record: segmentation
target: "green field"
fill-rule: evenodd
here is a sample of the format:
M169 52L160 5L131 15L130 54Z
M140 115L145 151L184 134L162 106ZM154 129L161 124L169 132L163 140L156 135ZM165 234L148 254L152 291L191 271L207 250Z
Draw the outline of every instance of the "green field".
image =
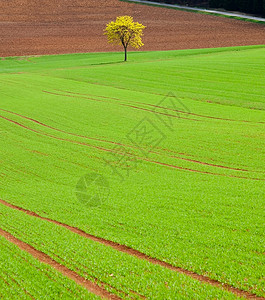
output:
M1 268L0 271L1 289L0 293L1 299L60 299L58 298L67 299L71 299L75 298L84 299L100 299L88 293L85 289L80 287L70 280L64 277L53 269L35 259L24 251L19 250L17 247L7 241L2 237L0 237L0 264Z
M152 52L131 52L126 63L122 62L123 53L101 53L3 58L0 62L0 199L54 220L79 228L88 233L135 249L159 260L265 298L265 166L264 162L265 152L265 46L246 47ZM122 252L79 235L59 226L4 205L0 203L0 228L48 255L56 261L123 299L234 299L240 297L226 290ZM94 299L94 295L50 267L44 265L0 236L1 250L1 265L0 278L17 271L19 282L3 280L0 286L0 298L46 298L48 285L52 290L50 298L75 299Z

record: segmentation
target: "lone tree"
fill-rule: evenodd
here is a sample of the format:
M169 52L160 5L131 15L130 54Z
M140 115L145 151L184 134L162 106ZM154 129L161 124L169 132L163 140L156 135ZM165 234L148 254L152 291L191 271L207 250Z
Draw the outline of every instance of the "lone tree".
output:
M141 38L143 34L143 30L145 26L137 22L133 22L133 17L127 16L119 16L121 17L117 17L115 22L111 22L107 24L104 35L107 35L109 43L115 43L113 44L123 45L125 54L125 58L124 61L127 61L127 49L128 45L129 45L135 48L139 48L144 45Z

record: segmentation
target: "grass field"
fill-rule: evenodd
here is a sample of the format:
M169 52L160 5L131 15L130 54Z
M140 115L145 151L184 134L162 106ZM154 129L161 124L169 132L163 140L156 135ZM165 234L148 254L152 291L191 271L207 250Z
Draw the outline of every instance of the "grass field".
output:
M155 52L129 52L129 62L123 63L123 53L104 53L8 58L0 60L0 131L1 135L0 180L0 228L48 255L56 261L121 298L176 299L236 299L239 295L208 283L118 250L70 231L46 220L4 205L9 203L36 213L40 216L78 228L91 235L126 246L169 264L255 295L265 298L265 232L264 228L265 130L265 46ZM77 298L90 299L97 297L50 267L42 264L1 237L1 278L17 267L20 283L4 280L0 295L12 299L16 293L21 297L22 284L25 298L45 296L45 286L51 284L54 296L71 299L74 292ZM33 277L35 268L39 274Z
M75 284L70 280L64 277L58 272L54 271L54 269L44 264L42 264L24 251L17 249L17 247L7 241L2 237L0 237L0 259L1 269L0 273L1 283L1 292L0 290L1 299L60 299L58 298L67 299L79 298L94 299L100 299L88 293L85 289Z

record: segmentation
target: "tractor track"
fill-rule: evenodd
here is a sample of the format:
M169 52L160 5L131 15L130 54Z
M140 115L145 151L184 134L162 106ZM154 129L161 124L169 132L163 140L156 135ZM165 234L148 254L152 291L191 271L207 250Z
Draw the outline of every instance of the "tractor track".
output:
M204 275L198 274L183 268L174 266L169 263L153 257L151 257L144 253L130 247L99 237L95 236L84 231L80 229L58 221L41 216L34 212L12 204L4 200L0 199L0 203L8 207L16 210L21 211L31 216L53 223L81 236L110 247L116 250L149 262L153 264L158 265L171 270L188 276L201 282L209 284L216 287L224 289L233 293L238 296L243 297L249 299L265 299L264 297L260 297L256 295L251 293L229 285L210 278ZM0 229L0 235L4 231ZM7 236L10 234L4 232ZM29 245L25 247L32 248Z
M17 246L22 250L27 252L35 258L43 263L49 265L61 273L65 276L71 279L80 285L84 287L90 292L103 298L108 299L118 300L122 298L110 293L102 287L82 277L75 272L69 269L65 266L57 262L46 254L36 249L32 246L18 239L8 232L0 228L0 235L7 239L9 241Z
M199 170L183 167L178 166L162 162L145 158L130 154L130 157L137 159L141 161L145 161L159 165L160 165L171 168L176 169L204 174L218 176L234 178L250 180L261 181L265 181L265 179L261 178L253 177L240 176L229 174L225 174ZM0 119L1 118L16 125L33 132L38 134L44 136L62 141L89 147L92 148L103 151L117 154L124 155L124 153L122 152L116 151L113 149L109 149L102 147L89 144L82 142L77 141L63 138L59 137L34 129L33 129L18 122L5 117L0 115ZM239 170L233 169L230 170L238 171ZM243 169L239 171L245 171ZM175 156L171 156L172 158ZM193 161L194 163L197 161ZM192 163L192 160L188 160L191 161Z

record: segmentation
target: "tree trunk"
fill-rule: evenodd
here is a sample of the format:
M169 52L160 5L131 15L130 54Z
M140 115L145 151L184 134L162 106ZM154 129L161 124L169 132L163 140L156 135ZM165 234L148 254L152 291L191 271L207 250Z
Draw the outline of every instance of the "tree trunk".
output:
M124 47L125 54L125 58L124 61L127 61L127 47Z

